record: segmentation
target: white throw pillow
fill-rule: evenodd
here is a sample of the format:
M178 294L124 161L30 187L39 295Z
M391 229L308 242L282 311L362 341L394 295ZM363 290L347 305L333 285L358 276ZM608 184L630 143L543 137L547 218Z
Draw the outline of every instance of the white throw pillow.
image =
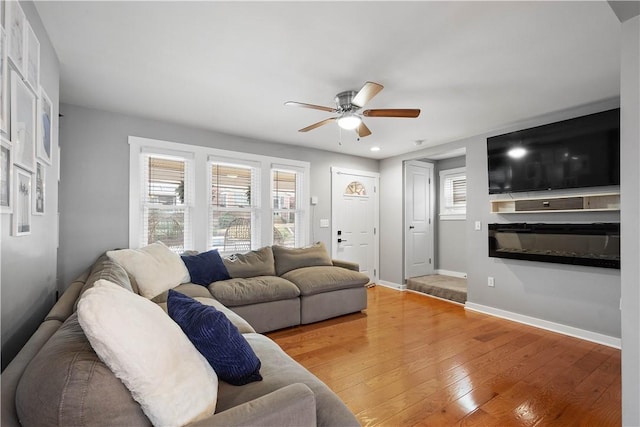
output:
M127 249L108 251L107 256L122 266L136 281L141 295L150 299L180 284L190 281L189 273L184 263L179 255L173 252L160 241L139 249Z
M214 413L217 401L218 379L213 369L204 357L193 345L175 322L156 304L109 281L101 279L81 297L77 309L79 323L97 355L127 387L154 426L180 426L209 416Z

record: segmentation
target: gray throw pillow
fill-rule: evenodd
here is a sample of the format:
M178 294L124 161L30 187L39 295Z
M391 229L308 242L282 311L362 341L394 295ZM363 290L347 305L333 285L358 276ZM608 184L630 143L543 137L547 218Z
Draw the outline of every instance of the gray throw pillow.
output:
M223 263L227 269L229 275L233 278L247 278L259 276L275 276L274 256L271 247L267 246L259 249L242 254L234 254L223 259Z
M290 248L274 245L273 250L276 270L276 274L280 276L292 270L304 267L319 266L329 266L333 265L332 261L323 243L318 242L310 246L302 248Z

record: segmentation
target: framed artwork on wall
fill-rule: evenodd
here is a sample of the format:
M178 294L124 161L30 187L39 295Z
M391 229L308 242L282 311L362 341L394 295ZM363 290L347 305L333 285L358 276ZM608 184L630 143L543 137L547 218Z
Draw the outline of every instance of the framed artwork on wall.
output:
M15 168L15 196L13 214L13 226L14 236L21 236L31 234L31 203L32 199L31 192L31 175L30 173L19 168Z
M7 51L8 57L22 74L25 66L24 60L25 44L25 33L26 17L18 1L6 1L6 21L5 26L7 33L7 37L8 47Z
M25 57L25 65L24 74L27 82L36 94L39 86L40 66L40 44L31 26L28 22L25 22L26 45Z
M38 119L37 154L38 157L51 166L52 148L52 138L53 116L53 104L41 86L40 93L40 98L38 102Z
M11 139L14 150L14 164L15 164L30 172L34 171L35 154L36 114L36 99L34 95L25 84L17 73L12 72L11 77Z
M11 213L12 209L13 187L12 188L13 178L12 149L11 143L6 138L2 137L0 140L0 213Z
M35 187L32 192L33 194L33 215L44 215L45 211L45 167L42 163L38 162L36 163L35 182Z
M7 85L7 67L6 44L6 34L4 29L0 27L0 132L7 134L9 130L8 127L8 111L7 100L8 96Z

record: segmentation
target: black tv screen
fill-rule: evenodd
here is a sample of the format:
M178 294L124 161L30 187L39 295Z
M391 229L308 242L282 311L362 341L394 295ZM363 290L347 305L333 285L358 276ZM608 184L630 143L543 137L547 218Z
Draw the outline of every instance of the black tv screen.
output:
M487 138L488 162L489 194L618 185L620 184L620 108L606 111L559 122L509 133L493 137Z

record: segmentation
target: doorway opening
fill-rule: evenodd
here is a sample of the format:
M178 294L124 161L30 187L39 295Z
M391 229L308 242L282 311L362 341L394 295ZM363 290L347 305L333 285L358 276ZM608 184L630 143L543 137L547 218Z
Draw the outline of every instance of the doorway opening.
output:
M405 225L404 229L405 251L405 283L408 290L464 304L467 296L467 251L466 202L466 150L463 148L405 163ZM417 206L422 209L420 200L416 200L417 194L424 194L426 204L430 204L429 208L432 227L427 231L431 234L430 238L416 244L412 234L415 228L411 228L409 212L415 212ZM424 193L415 191L415 185L407 175L408 168L423 164L433 170L430 191ZM409 268L414 259L426 259L431 262L431 269L422 272Z

